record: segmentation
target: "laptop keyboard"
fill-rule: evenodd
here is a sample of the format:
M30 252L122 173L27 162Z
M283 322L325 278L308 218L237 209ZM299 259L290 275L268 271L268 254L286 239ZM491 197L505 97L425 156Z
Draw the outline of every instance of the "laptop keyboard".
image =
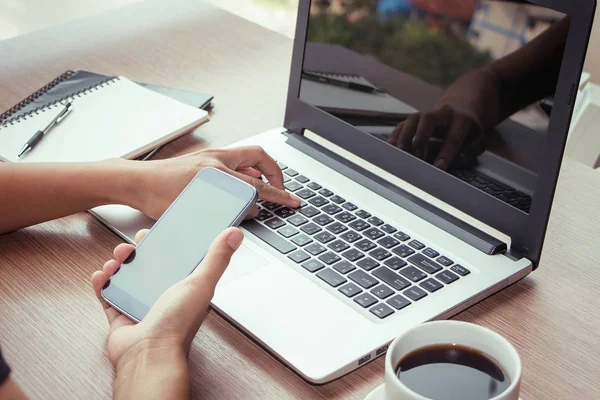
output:
M484 175L477 171L472 169L459 169L451 173L463 181L501 200L506 203L523 211L529 213L532 200L531 196L518 191L513 188Z
M244 228L326 283L331 290L337 290L357 307L366 309L380 319L384 319L468 275L470 271L437 251L366 210L361 209L339 194L333 192L282 163L278 163L284 174L284 185L288 191L303 199L302 205L295 210L274 203L259 201L257 218L241 223Z

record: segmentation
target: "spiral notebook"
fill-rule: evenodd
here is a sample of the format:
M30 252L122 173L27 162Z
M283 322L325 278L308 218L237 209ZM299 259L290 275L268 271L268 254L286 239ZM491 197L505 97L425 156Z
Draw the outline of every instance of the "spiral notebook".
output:
M187 132L208 120L208 112L182 103L143 87L123 77L110 78L64 97L51 104L37 107L32 106L37 98L55 86L65 77L61 76L40 90L0 116L0 159L11 162L62 162L95 161L118 157L132 159ZM70 114L58 125L54 127L34 149L21 159L17 157L19 150L28 139L54 116L61 104L71 100L73 105Z

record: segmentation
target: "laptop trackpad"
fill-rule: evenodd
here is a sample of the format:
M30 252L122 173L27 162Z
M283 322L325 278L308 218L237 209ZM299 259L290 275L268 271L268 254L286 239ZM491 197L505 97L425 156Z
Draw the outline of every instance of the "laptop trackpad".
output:
M234 254L231 260L229 267L227 268L219 282L218 286L222 286L260 268L268 264L268 261L266 260L249 248L242 244L238 250Z

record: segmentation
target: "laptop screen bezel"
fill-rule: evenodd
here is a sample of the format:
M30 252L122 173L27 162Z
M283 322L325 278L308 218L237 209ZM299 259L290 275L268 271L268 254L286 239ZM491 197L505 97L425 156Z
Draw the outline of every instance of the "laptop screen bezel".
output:
M428 193L442 201L505 234L511 238L511 249L531 260L536 269L539 260L566 142L577 90L584 62L597 0L582 0L571 2L551 0L545 1L527 1L532 4L550 8L570 16L571 21L556 91L554 105L539 167L534 196L529 215L408 154L400 152L390 146L382 146L380 141L322 110L303 101L299 97L311 0L299 0L298 12L284 125L286 129L301 134L308 130Z

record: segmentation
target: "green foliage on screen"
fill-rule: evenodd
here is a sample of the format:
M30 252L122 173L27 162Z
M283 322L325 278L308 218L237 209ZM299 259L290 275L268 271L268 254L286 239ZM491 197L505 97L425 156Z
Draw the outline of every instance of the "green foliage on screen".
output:
M446 88L459 77L469 71L487 64L492 61L491 55L476 48L460 35L453 35L444 29L431 29L422 19L399 16L391 16L382 20L374 13L355 22L349 22L346 14L337 15L329 12L320 12L311 14L308 32L308 42L338 44L361 54L373 56L389 66L402 71L439 87Z

